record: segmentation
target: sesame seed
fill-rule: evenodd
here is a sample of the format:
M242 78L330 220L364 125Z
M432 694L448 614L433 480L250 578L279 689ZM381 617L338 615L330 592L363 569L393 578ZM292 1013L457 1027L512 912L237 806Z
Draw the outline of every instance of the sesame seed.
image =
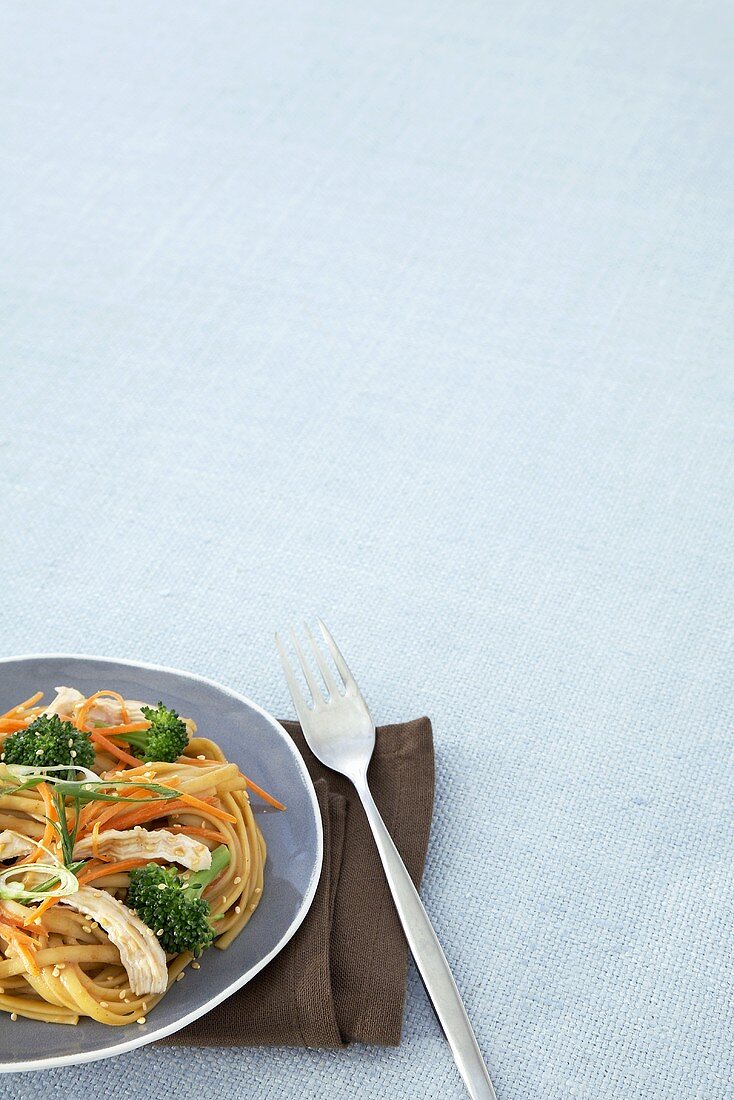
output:
M17 1021L18 1017L16 1012L12 1012L10 1017L12 1021Z
M71 759L76 758L77 754L76 750L73 750L73 748L70 752L70 757L73 758Z
M72 738L69 738L68 743L68 747L71 748L73 747L74 742Z
M258 895L258 894L262 893L262 889L260 887L256 887L254 891L254 894Z
M225 895L223 895L221 901L221 902L224 906L227 902L227 896Z
M43 755L43 751L44 750L40 749L36 751L36 755L38 756L42 756Z
M160 890L165 890L166 888L166 883L160 883L157 888Z
M197 755L197 759L200 760L206 760L206 756L203 754L199 755Z
M200 964L195 961L191 963L192 969L199 970L200 968Z
M157 931L156 936L160 937L161 936L163 935L164 931L164 929L162 928Z
M237 885L242 882L241 876L236 876L233 881L235 885Z
M100 1006L105 1009L109 1007L109 1005L107 1001L100 1001Z
M185 971L181 971L177 976L176 981L178 981L182 980L185 976Z
M33 923L36 925L42 925L42 917L38 917L34 919Z
M237 915L238 913L238 916L241 912L241 907L238 905L236 905L234 910Z
M119 993L119 999L124 1000L126 996L126 992L123 988Z
M91 926L85 924L85 925L82 926L83 931L86 933L91 933L92 929L91 930Z
M146 1023L146 1018L145 1016L141 1016L137 1019L137 1023L142 1025Z

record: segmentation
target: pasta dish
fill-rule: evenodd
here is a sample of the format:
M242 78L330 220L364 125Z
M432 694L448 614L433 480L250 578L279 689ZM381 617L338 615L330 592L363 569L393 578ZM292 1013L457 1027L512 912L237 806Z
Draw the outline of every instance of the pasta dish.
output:
M142 1024L155 1004L211 944L225 949L242 930L262 898L266 846L252 813L248 791L280 810L284 806L243 775L212 739L198 736L194 722L161 703L149 705L104 689L86 697L72 687L57 687L55 699L43 707L41 691L0 716L0 1008L12 1016L73 1025L86 1016L107 1025Z

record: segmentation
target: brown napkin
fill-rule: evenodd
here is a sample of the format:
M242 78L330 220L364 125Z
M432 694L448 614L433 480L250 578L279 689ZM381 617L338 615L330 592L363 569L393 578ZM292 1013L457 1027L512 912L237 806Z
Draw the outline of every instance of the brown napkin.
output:
M324 827L324 860L322 874L311 909L294 937L270 964L245 987L201 1019L162 1042L174 1045L215 1046L281 1045L338 1048L354 1041L368 1044L397 1045L400 1040L407 964L406 945L364 813L351 783L319 763L307 747L298 723L282 722L301 752L314 781ZM426 853L433 806L434 762L430 719L422 718L411 722L378 728L375 752L368 772L372 794L416 885L420 880Z

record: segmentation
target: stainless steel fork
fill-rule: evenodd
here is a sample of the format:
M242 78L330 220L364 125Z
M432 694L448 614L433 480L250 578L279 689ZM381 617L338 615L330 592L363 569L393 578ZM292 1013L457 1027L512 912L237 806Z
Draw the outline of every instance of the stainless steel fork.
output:
M343 690L338 687L327 661L308 627L304 629L327 692L327 699L295 633L291 631L291 639L312 698L310 706L305 700L280 637L276 633L276 642L295 709L309 747L324 765L346 776L355 786L369 822L408 944L468 1092L474 1100L496 1100L496 1096L469 1020L443 951L416 889L373 800L367 781L367 770L375 744L375 724L355 680L333 638L323 622L319 621L321 632L343 682Z

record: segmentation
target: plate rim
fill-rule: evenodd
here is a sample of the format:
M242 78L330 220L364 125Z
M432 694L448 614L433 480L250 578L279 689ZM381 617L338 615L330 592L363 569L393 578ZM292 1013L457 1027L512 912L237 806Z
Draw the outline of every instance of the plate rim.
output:
M56 653L30 653L0 657L0 672L4 664L34 660L61 660L98 661L129 668L141 668L151 671L173 674L217 689L251 708L267 720L276 735L284 742L296 764L308 793L316 825L317 845L317 857L305 895L293 920L273 949L221 992L194 1009L176 1022L122 1041L104 1050L37 1058L30 1061L12 1063L0 1062L0 1073L12 1073L37 1071L92 1062L115 1057L173 1034L206 1014L252 980L286 945L303 922L312 904L320 877L323 863L323 827L314 785L303 758L282 724L267 711L247 696L211 678L174 667L143 661L89 654L60 652Z

